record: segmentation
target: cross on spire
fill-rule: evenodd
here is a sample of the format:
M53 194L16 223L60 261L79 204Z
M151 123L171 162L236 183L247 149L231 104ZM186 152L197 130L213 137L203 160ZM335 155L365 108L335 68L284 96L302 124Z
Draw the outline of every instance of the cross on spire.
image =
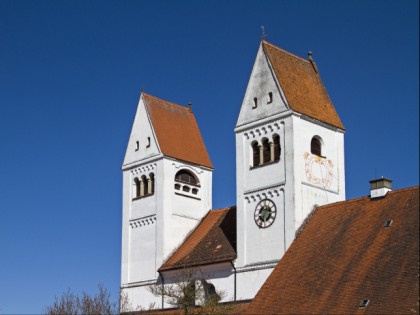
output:
M266 35L264 26L261 26L261 34L260 39L261 41L265 40L265 37L267 37L267 33Z

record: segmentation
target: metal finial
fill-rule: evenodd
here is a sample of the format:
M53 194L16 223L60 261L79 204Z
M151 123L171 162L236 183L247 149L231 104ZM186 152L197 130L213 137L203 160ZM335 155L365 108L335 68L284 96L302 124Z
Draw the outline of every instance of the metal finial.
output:
M190 102L188 103L189 111L192 112L192 103Z
M308 54L308 60L313 61L312 55L312 51L309 51Z
M264 26L261 26L261 35L260 37L261 41L265 40L265 37L267 37L267 33L266 35Z

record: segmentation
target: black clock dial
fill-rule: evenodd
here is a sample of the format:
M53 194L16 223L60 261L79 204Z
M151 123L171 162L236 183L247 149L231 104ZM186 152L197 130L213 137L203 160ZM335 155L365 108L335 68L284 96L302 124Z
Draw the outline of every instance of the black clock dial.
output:
M266 228L272 225L275 219L276 215L276 208L275 204L272 200L268 199L265 199L260 201L257 205L255 209L254 215L254 219L257 225L261 228Z

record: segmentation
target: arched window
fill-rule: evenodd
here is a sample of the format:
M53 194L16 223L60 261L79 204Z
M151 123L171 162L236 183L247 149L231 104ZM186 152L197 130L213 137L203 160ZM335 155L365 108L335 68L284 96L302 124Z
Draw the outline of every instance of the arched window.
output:
M141 191L141 196L147 195L148 193L148 181L146 177L146 176L143 175L141 178L143 189L143 194Z
M201 199L197 196L199 195L200 184L197 177L190 171L185 169L178 171L175 176L175 182L174 186L175 190L175 194L190 197L190 198Z
M155 180L154 175L155 174L151 173L149 175L149 183L150 185L148 189L149 193L149 194L153 195L155 190Z
M134 198L139 198L140 196L140 180L136 177L134 180L135 189Z
M280 145L280 139L279 135L275 134L273 136L273 143L274 157L274 161L279 161L280 159L281 148Z
M267 138L263 138L262 140L263 152L263 163L267 163L270 162L270 144Z
M273 94L274 93L270 92L268 94L268 100L267 104L269 104L273 102Z
M322 156L321 153L322 153L321 148L321 142L320 138L316 137L313 137L311 141L311 153L318 156Z
M251 108L253 109L257 108L258 104L258 99L255 97L254 96L253 103L254 101L254 106Z
M182 170L178 172L175 177L175 180L178 181L198 186L199 184L199 183L196 177L190 172L186 170Z
M252 151L253 157L252 155L253 162L252 166L258 166L260 161L259 152L259 147L257 142L255 141L253 141L251 145L252 147Z

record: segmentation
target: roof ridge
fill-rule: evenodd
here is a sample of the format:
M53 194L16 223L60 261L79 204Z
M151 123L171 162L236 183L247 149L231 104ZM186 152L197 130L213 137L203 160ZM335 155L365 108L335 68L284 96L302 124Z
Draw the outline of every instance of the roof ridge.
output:
M342 203L351 203L359 201L365 199L369 200L371 199L368 194L364 196L362 196L354 198L347 200L340 201L323 205L318 208L328 208L335 205ZM389 191L388 194L393 194L402 193L406 191L414 190L419 189L419 186L411 186L413 187L408 187Z
M212 209L209 211L224 211L229 210L233 208L236 208L236 205L232 205L234 206L230 206L216 209Z
M179 108L189 112L189 108L182 105L177 104L173 102L169 101L163 99L152 95L144 92L142 92L142 95L148 97L153 98L160 101L172 106L179 107Z
M310 63L310 61L302 57L288 51L275 45L264 40L261 42L270 46L287 54L291 56L307 63Z

